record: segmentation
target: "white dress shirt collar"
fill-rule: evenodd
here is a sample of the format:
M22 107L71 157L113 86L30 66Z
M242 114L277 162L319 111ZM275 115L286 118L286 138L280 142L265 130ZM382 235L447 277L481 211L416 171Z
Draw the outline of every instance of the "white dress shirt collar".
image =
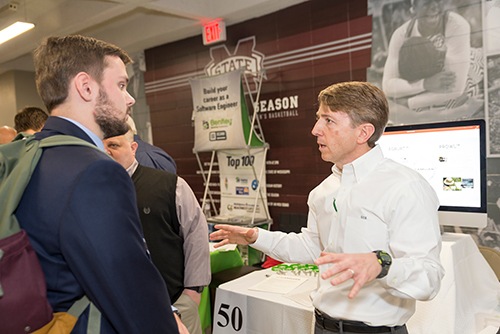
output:
M135 158L134 161L126 170L130 177L132 177L132 176L135 172L139 164L137 160Z
M334 165L331 172L341 180L342 175L345 174L353 175L355 180L359 183L365 176L373 170L376 166L384 157L381 149L379 145L377 145L366 153L352 162L344 165L342 172Z

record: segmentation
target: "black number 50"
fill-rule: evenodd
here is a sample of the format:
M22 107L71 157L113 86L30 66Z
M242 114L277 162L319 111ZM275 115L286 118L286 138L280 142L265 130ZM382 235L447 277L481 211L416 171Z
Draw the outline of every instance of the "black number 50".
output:
M231 318L229 318L229 314L225 311L230 309L230 305L222 303L221 304L218 313L220 315L225 319L225 324L220 321L217 322L217 325L221 327L225 327L231 324L231 325L235 331L240 331L242 327L243 323L243 316L241 311L239 307L235 306L232 310L231 314Z

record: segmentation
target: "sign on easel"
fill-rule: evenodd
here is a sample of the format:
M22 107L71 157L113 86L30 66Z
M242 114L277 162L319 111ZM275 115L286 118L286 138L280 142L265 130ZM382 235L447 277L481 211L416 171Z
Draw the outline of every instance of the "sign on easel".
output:
M217 152L217 157L219 164L221 202L220 215L230 215L252 217L253 215L255 203L257 204L255 211L255 218L268 218L266 212L267 204L266 183L265 166L266 150L263 148L253 148L249 150L244 149L238 150L225 150ZM259 184L262 198L259 195L258 188ZM258 197L257 202L254 200Z
M198 152L205 151L233 148L241 148L246 147L246 140L245 135L244 122L249 123L247 110L242 87L241 79L242 69L216 76L196 79L190 79L194 109L193 114L195 133L195 139L194 150ZM246 116L246 120L241 119Z

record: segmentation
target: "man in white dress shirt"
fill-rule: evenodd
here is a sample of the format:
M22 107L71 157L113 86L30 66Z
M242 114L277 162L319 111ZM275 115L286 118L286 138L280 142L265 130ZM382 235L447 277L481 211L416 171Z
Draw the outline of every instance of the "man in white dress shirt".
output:
M320 267L319 288L311 294L316 316L315 333L407 333L405 324L415 311L416 300L430 300L438 293L444 270L440 263L441 239L437 211L439 204L435 192L420 174L383 156L381 149L375 144L382 134L388 121L389 113L387 101L383 92L372 84L361 82L347 82L330 86L320 93L317 120L312 132L316 137L323 160L334 163L332 174L309 194L308 226L299 234L266 231L261 229L222 225L214 226L219 230L211 235L212 240L224 239L218 246L230 243L248 244L284 262L314 263Z

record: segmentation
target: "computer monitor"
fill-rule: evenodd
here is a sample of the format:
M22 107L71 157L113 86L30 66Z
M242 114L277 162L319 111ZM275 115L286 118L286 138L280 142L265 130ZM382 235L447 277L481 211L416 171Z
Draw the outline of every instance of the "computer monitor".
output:
M486 151L485 124L484 120L469 120L440 123L435 123L395 126L388 126L378 142L385 156L417 171L427 180L437 193L440 202L439 213L440 225L484 228L487 224L486 197Z

